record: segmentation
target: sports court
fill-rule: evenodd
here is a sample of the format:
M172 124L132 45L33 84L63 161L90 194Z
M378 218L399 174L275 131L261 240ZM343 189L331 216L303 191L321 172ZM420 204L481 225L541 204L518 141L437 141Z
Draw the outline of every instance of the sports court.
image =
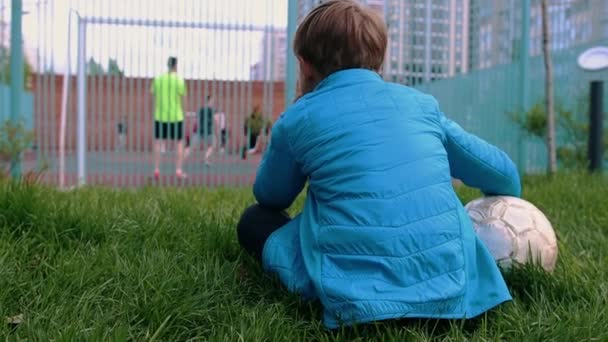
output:
M174 175L175 170L174 165L175 156L172 150L161 154L161 176L159 180L155 180L152 173L153 152L116 151L94 152L87 152L86 157L86 184L93 185L115 186L120 188L139 187L150 185L185 185L206 187L239 186L247 186L253 183L254 176L261 157L257 155L248 156L246 160L242 160L240 155L217 155L209 165L205 165L202 156L205 152L200 150L191 152L189 157L185 159L183 168L188 177L184 180L179 180ZM24 162L24 170L31 170L46 163L46 170L43 174L43 179L51 184L56 184L59 180L58 166L59 160L59 155L55 153L36 160L35 154L29 154ZM77 185L77 158L75 152L66 153L65 160L65 186Z

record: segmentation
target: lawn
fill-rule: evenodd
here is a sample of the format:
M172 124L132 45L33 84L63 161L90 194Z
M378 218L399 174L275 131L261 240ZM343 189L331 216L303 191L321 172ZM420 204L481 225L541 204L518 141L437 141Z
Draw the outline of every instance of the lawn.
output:
M194 339L226 341L369 340L422 340L429 339L524 340L541 341L608 340L608 177L578 175L525 178L524 196L544 211L557 230L560 252L557 268L552 276L530 267L506 275L514 300L474 320L466 321L400 320L328 331L320 323L321 313L319 305L305 303L283 289L275 279L266 275L239 249L234 229L239 213L254 200L249 190L173 190L149 188L136 191L91 188L64 193L45 187L0 183L0 335L9 339L58 340L156 340L169 341ZM460 187L457 192L465 202L479 195L476 191ZM6 325L5 318L23 314L22 324ZM292 210L297 211L302 205L301 197Z

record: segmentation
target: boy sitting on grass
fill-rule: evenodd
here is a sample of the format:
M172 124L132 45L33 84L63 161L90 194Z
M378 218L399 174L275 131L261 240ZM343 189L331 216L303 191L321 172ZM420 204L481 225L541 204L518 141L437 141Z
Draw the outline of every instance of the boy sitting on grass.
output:
M300 84L303 94L273 126L270 144L259 167L253 190L258 203L245 210L236 229L240 244L261 262L265 270L276 274L287 288L309 299L318 299L324 307L324 324L329 328L379 320L412 317L458 319L474 317L512 298L491 255L474 233L471 222L452 186L452 176L486 194L520 196L521 187L516 167L504 152L465 131L442 113L433 97L402 85L385 82L379 75L387 45L386 27L379 15L353 1L337 0L324 3L312 11L300 25L295 36L294 49L299 62ZM285 212L307 183L308 189L304 210L292 220Z

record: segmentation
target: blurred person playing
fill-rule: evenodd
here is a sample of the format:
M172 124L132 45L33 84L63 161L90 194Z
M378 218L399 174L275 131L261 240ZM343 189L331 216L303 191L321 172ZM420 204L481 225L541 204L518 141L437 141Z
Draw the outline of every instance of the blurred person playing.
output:
M178 178L186 178L187 176L182 169L184 153L183 135L184 133L184 115L182 107L183 98L186 94L186 88L185 81L177 73L177 57L170 57L168 60L168 72L154 78L151 87L151 93L153 94L155 102L154 125L154 135L155 139L154 150L154 177L159 180L160 174L160 154L165 142L169 140L175 142L177 152L175 173Z
M245 136L248 137L246 144L242 150L242 158L245 159L247 155L260 153L262 149L262 142L260 138L265 130L267 136L270 132L270 128L272 124L270 120L264 118L262 113L258 105L255 105L249 117L245 120L244 131Z
M217 131L219 126L217 122L218 120L216 114L216 108L214 100L211 96L207 96L205 100L205 104L199 111L199 135L203 143L206 148L204 158L204 162L207 166L211 165L210 159L218 145L217 142L219 135Z
M219 112L214 115L214 121L216 128L217 134L219 135L219 139L220 153L223 154L225 153L225 149L227 141L227 129L226 114L223 112Z

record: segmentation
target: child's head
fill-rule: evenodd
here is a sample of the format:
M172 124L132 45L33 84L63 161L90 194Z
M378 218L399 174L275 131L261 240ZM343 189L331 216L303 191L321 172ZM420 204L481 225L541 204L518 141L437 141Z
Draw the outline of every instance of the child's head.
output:
M387 32L386 27L381 16L371 9L360 5L353 0L332 0L322 4L311 11L299 26L294 39L294 53L298 57L300 69L300 90L304 93L312 91L318 82L336 71L353 68L362 68L379 71L383 63L387 45Z

